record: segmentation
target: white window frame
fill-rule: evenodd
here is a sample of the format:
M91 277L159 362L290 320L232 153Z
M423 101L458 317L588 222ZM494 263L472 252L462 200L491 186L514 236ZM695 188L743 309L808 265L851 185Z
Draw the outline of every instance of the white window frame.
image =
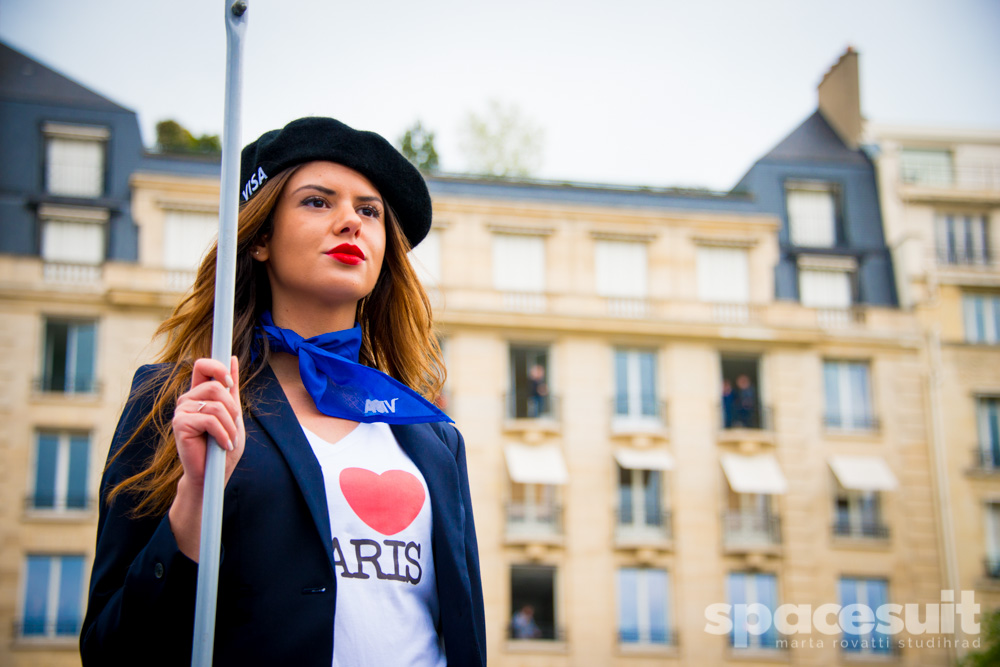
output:
M164 268L171 271L195 272L198 268L205 255L216 239L219 227L218 212L212 211L169 208L164 212L162 257Z
M609 298L644 299L648 298L648 242L641 240L628 240L604 238L594 238L595 290L599 296Z
M871 518L873 528L880 528L884 526L882 507L882 497L880 491L864 491L853 489L845 489L838 481L835 502L835 521L839 525L838 507L842 500L847 503L847 526L849 530L847 537L877 537L877 535L865 535L864 530L866 517L864 507L866 499L870 497L874 508Z
M23 641L44 640L71 640L77 643L84 618L84 602L86 593L87 571L86 558L81 554L68 554L32 553L24 557L22 575L18 593L18 610L21 621L20 631L16 638ZM47 558L50 563L46 594L46 611L43 632L38 634L25 634L28 586L28 565L30 557ZM74 633L56 633L59 608L59 598L62 591L64 559L83 559L80 581L80 589L77 596L77 618L79 626Z
M107 143L110 137L110 131L104 127L47 122L42 129L45 141L45 188L47 193L59 196L90 198L100 198L106 190L107 153ZM63 163L64 153L78 153L68 159L82 163L67 165ZM84 178L67 174L67 170L88 170Z
M613 350L614 396L613 418L619 427L625 424L635 427L659 428L663 425L663 417L660 413L662 409L659 397L659 357L656 350L650 349L617 347ZM654 413L650 415L643 412L642 361L643 356L651 356ZM624 388L618 386L617 371L617 361L619 353L625 356L626 384ZM618 398L621 394L625 397L627 412L618 413Z
M50 364L54 364L53 351L50 347L49 334L49 324L64 324L68 326L66 346L65 379L62 387L48 387L43 390L54 393L75 394L91 394L97 391L99 333L98 322L94 320L78 320L70 318L46 317L43 319L42 336L41 382L43 387L47 381L46 372ZM79 351L78 338L80 334L79 327L83 325L92 325L94 329L92 354L93 358L93 365L90 389L86 391L77 391L76 386L78 368L77 357Z
M838 202L838 189L831 184L787 183L785 190L785 194L789 232L789 242L793 245L803 247L835 247L837 243L837 235L839 213Z
M106 254L106 232L109 215L107 209L44 204L39 207L38 216L41 227L41 239L40 256L47 263L97 266L104 262ZM63 237L68 232L77 234L69 243L64 242Z
M747 606L758 603L768 607L765 603L760 600L759 586L766 577L774 583L774 607L768 610L773 614L780 605L780 600L777 575L769 572L753 572L740 571L728 573L727 577L736 574L744 575L744 601ZM763 638L766 633L760 634L749 632L747 638L748 646L744 648L732 647L736 650L771 649L775 647L763 646Z
M985 546L986 556L990 563L991 569L996 568L1000 571L1000 500L995 500L984 503L984 509L985 529L984 533L985 537Z
M963 306L963 320L966 342L970 343L995 345L1000 343L1000 294L994 294L983 292L967 292L962 296Z
M432 228L427 235L415 248L411 249L408 255L411 263L419 279L425 288L438 288L441 284L442 265L441 256L442 233L440 229Z
M631 522L625 522L621 519L624 508L619 510L619 527L631 531L645 533L652 532L653 536L661 537L665 535L664 516L667 510L665 505L666 483L666 471L634 468L625 468L618 464L618 499L622 498L621 488L623 474L629 476L629 506L631 510ZM656 519L659 523L647 525L646 498L647 486L642 479L646 473L659 476L659 495L657 499L657 509L660 516Z
M620 567L618 571L618 591L617 620L619 644L623 646L668 646L672 644L672 590L670 572L664 568L640 567ZM626 571L635 572L636 581L635 602L636 606L634 610L637 623L638 637L636 641L624 641L621 637L623 610L622 605L622 579ZM664 642L654 641L652 635L652 613L650 593L653 589L651 573L663 574L665 586L663 593L665 633Z
M700 301L713 303L747 304L750 299L749 253L746 247L699 245L696 250L698 297Z
M871 365L867 361L824 359L823 364L825 422L832 428L836 430L861 431L872 431L875 426L875 412ZM830 397L826 395L827 389L826 385L827 369L830 365L837 368L837 403L840 407L840 424L830 424L830 418L834 416L830 409ZM851 374L849 370L854 367L861 367L865 369L865 377L867 402L853 394L850 380Z
M91 489L90 468L93 451L93 438L91 433L80 431L68 431L52 429L40 429L35 432L28 488L31 495L31 512L81 513L89 511L91 502L90 493ZM43 434L56 437L57 443L53 507L37 506L37 483L39 471L40 440ZM83 495L84 503L82 507L68 507L71 438L86 437L87 455L84 465L84 486Z
M546 239L544 235L503 233L494 233L492 240L493 284L495 289L504 292L540 294L546 291ZM520 262L519 266L511 267L513 261Z
M903 148L900 152L900 177L903 183L924 186L951 187L954 183L954 158L950 150L944 149L935 149Z
M989 231L989 219L987 215L949 212L940 212L935 215L935 233L938 262L947 265L976 266L985 266L990 264Z

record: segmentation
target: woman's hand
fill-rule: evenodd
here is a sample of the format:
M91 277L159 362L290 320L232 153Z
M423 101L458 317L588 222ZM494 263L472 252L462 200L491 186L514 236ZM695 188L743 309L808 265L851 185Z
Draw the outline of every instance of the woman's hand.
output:
M168 514L171 527L180 550L192 560L198 561L203 489L209 435L226 451L225 482L228 482L244 450L245 434L239 395L239 371L237 358L233 356L229 369L214 359L198 359L193 366L191 388L178 398L172 423L177 450L183 469L176 496Z

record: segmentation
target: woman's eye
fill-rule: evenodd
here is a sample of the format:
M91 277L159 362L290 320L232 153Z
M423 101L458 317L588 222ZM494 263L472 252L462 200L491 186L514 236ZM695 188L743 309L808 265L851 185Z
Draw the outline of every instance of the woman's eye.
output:
M320 208L326 205L326 201L319 197L309 197L303 201L303 204L309 207Z
M358 209L359 213L367 217L378 218L380 217L380 213L379 209L373 206L363 206Z

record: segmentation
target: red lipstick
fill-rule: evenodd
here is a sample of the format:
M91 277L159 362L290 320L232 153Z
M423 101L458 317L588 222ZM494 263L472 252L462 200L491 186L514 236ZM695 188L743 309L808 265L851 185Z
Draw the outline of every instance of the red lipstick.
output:
M351 244L341 244L326 253L327 255L332 257L342 263L350 265L356 265L364 261L365 256L361 249Z

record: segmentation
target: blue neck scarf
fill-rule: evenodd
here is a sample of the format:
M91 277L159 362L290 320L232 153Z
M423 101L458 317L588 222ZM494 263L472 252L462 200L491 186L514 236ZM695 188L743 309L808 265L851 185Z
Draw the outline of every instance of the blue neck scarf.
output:
M365 423L380 422L399 424L452 421L446 414L411 389L381 371L358 363L362 337L360 325L347 330L332 332L305 339L293 331L276 326L269 311L262 314L258 336L266 337L272 349L298 356L300 373L304 385L320 412L326 415Z

